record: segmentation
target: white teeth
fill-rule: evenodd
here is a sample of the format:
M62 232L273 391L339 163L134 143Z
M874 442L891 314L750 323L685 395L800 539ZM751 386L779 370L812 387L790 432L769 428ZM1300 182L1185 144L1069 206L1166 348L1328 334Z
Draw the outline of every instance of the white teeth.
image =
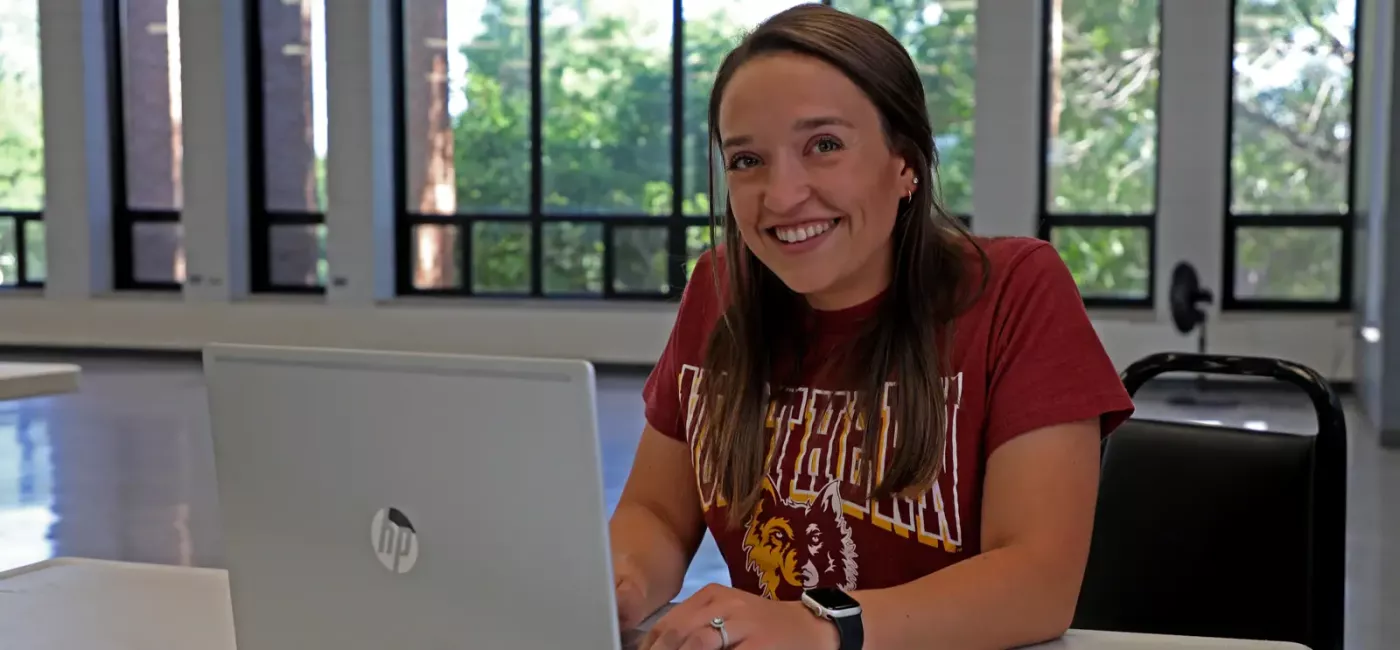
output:
M828 231L834 224L835 220L824 222L825 223L808 225L804 227L783 227L775 228L774 231L777 238L786 243L797 243L815 237Z

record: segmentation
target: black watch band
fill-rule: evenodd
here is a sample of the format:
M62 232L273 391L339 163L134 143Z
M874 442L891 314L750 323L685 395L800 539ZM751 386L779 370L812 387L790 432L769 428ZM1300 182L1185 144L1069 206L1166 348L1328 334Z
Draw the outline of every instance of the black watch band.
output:
M836 625L840 639L839 650L862 650L864 641L864 633L862 615L856 615L838 618L834 617L828 619Z

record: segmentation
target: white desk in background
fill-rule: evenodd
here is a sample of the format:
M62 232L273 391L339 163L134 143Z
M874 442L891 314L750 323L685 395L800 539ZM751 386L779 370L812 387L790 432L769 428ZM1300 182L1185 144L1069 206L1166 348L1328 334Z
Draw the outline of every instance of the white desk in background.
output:
M73 392L77 391L80 373L80 367L70 364L0 362L0 401Z
M223 570L59 558L0 574L0 637L6 650L234 650L232 614L227 573ZM1284 643L1079 631L1072 631L1061 639L1037 646L1033 650L1307 650L1301 645Z

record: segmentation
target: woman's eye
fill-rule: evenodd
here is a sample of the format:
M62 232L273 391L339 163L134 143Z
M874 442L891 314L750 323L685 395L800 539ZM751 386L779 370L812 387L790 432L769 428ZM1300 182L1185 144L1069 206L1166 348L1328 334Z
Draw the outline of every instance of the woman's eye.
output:
M727 167L729 170L742 170L757 164L756 158L750 155L742 154L732 157Z
M830 153L841 149L841 144L839 140L831 137L825 137L818 139L814 146L815 150L820 153Z

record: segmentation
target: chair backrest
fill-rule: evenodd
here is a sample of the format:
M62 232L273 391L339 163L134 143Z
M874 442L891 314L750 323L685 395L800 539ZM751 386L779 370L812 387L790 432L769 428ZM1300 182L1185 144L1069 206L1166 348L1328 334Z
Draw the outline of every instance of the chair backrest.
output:
M1314 436L1136 419L1130 420L1104 442L1100 489L1091 552L1074 624L1075 628L1297 642L1317 650L1342 650L1345 519L1345 433L1335 396L1324 383L1327 412L1318 411L1323 430ZM1126 371L1125 382L1133 393L1147 379ZM1200 355L1178 355L1189 358L1177 362L1196 367Z

